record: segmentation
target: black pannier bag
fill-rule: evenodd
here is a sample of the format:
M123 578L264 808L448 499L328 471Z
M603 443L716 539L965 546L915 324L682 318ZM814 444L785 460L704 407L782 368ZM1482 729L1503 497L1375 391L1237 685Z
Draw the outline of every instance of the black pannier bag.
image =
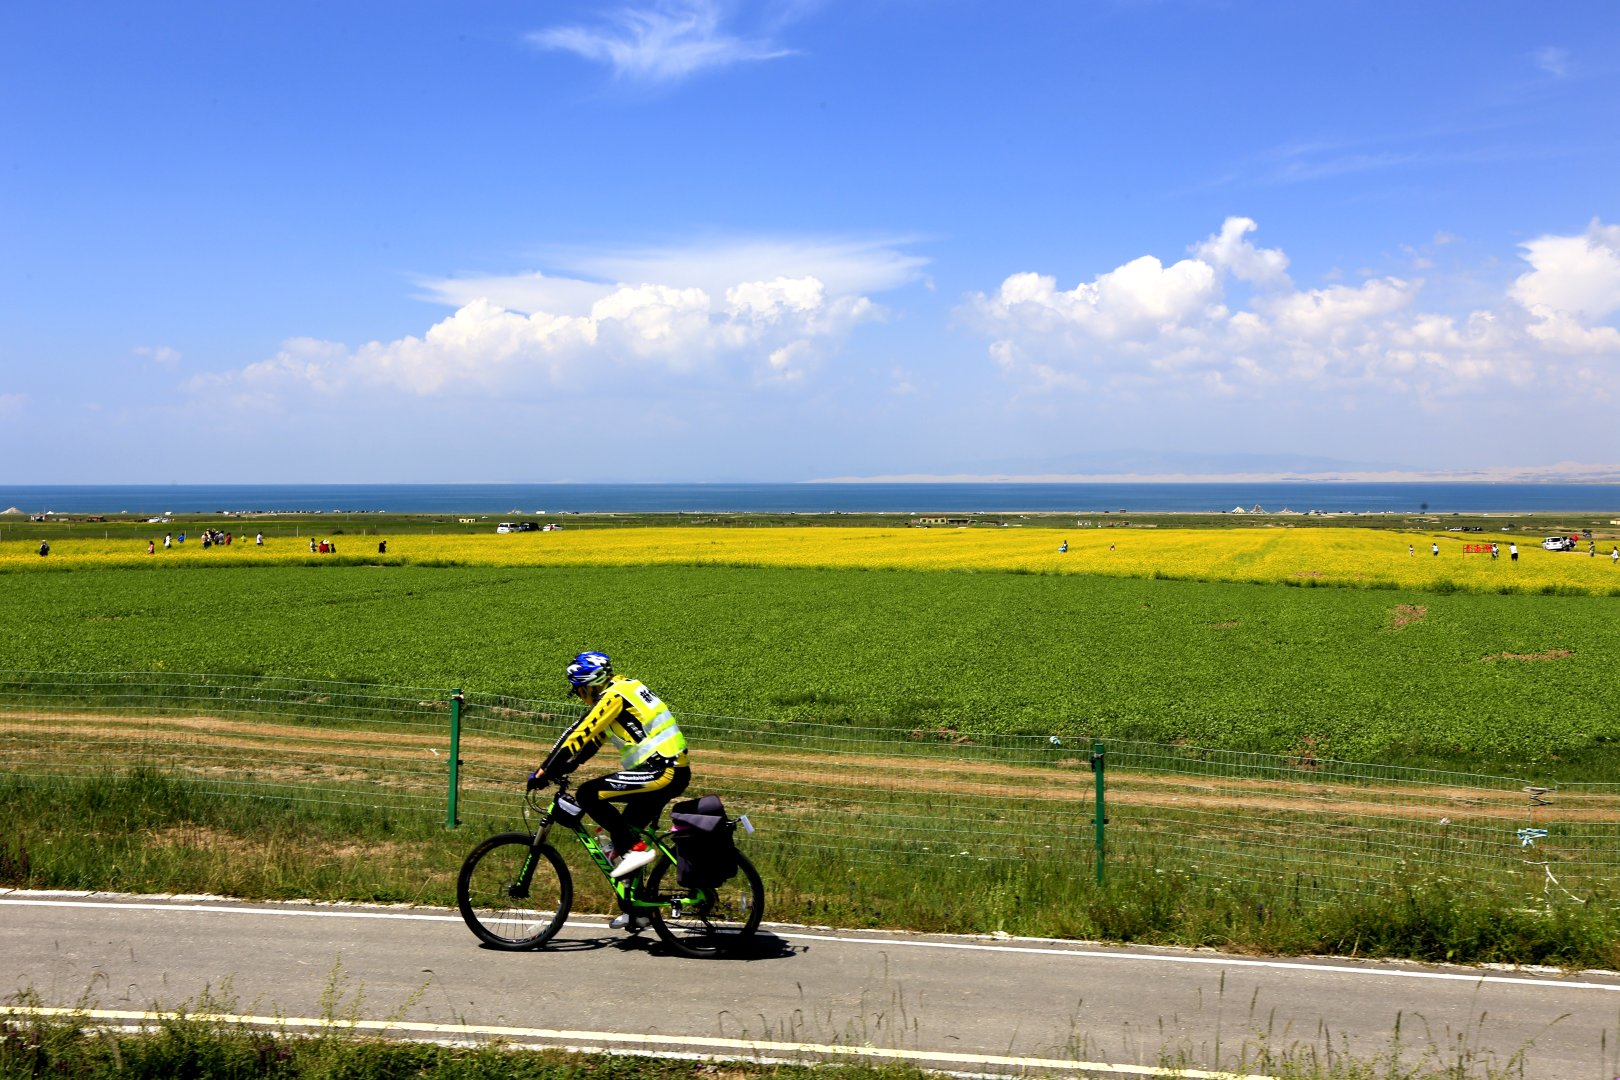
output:
M712 794L672 804L670 817L677 858L677 881L684 888L713 888L735 876L738 871L737 853L733 837L734 825L728 818L720 798Z

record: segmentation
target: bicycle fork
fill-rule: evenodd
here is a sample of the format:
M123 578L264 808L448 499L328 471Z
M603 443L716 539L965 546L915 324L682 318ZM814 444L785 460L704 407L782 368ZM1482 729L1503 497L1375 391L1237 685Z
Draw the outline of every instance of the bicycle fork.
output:
M509 897L520 900L529 898L532 879L537 860L537 854L544 841L551 823L547 820L540 824L530 845L524 862L516 879L507 889Z

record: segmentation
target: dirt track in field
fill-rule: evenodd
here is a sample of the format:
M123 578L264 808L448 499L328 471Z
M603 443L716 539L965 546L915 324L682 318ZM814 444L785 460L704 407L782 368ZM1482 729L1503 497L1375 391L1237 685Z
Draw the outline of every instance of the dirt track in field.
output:
M395 789L436 789L443 785L449 752L444 735L400 730L365 730L214 717L117 717L56 712L0 713L0 745L11 768L37 763L156 755L195 775L250 777L269 782L367 783ZM1149 774L1113 765L1108 776L1107 799L1111 805L1246 814L1271 811L1338 817L1364 817L1460 824L1468 820L1543 821L1620 821L1620 793L1592 794L1555 792L1536 796L1517 789L1436 785L1323 782L1303 766L1299 780ZM708 777L793 789L799 777L811 778L818 798L859 803L863 792L902 795L947 794L1034 803L1087 804L1094 798L1093 777L1082 758L1068 756L1040 766L977 760L966 762L922 755L795 752L774 747L755 751L698 748L694 761ZM484 787L473 777L518 777L541 758L550 744L536 740L463 734L464 783Z

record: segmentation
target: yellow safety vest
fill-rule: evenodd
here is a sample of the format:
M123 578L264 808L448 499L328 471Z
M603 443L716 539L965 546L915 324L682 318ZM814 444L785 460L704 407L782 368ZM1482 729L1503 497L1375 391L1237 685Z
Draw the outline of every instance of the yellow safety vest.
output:
M668 706L644 684L633 679L616 676L604 692L604 696L614 695L623 699L623 707L605 733L620 752L620 766L622 770L635 770L656 756L675 760L685 753L687 744Z

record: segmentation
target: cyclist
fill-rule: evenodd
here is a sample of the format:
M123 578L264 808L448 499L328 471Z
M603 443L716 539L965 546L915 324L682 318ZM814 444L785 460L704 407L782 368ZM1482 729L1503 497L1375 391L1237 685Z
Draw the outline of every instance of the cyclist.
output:
M572 690L590 709L587 715L569 727L558 739L541 767L532 773L528 782L531 789L544 785L550 777L569 774L596 754L605 738L620 750L619 771L581 783L574 791L581 808L610 834L613 851L621 855L611 875L620 879L654 860L658 854L636 838L633 829L650 827L666 804L687 789L690 779L686 741L667 705L640 681L614 674L609 656L592 650L578 654L565 670ZM616 929L630 923L626 915L614 921Z

